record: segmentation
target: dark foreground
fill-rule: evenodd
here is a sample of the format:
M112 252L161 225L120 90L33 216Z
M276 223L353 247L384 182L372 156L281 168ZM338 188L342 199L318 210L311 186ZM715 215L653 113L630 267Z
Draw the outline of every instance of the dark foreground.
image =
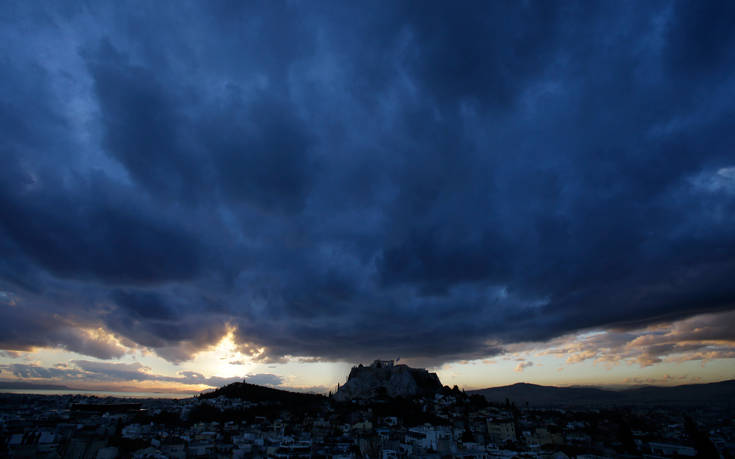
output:
M629 402L581 405L578 399L566 406L555 398L552 406L542 407L537 399L530 403L514 399L488 401L484 396L447 389L433 396L408 399L379 398L339 404L327 397L297 394L240 384L195 399L136 399L0 394L0 456L25 457L103 458L126 457L280 457L346 458L453 457L471 458L660 457L735 457L735 416L732 400L702 403Z

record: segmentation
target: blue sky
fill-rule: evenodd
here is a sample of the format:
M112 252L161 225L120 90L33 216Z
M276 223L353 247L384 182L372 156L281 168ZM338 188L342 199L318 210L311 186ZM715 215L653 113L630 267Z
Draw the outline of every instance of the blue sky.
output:
M438 370L444 380L473 388L531 378L538 382L616 384L732 379L735 278L735 89L735 6L730 2L421 2L252 2L8 2L0 7L0 216L0 380L120 387L135 384L200 388L248 376L281 387L331 387L354 362L393 357Z

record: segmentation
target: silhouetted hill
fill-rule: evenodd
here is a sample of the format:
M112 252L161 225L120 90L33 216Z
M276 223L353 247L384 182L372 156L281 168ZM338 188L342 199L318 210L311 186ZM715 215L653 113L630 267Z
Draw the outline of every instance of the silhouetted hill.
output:
M534 406L558 406L567 405L574 406L615 405L700 405L710 403L731 403L735 398L735 379L716 383L685 385L669 387L650 386L623 390L611 390L588 387L563 387L545 386L522 383L506 386L471 391L467 393L483 395L489 402L498 403L505 403L506 399L520 406L527 404Z
M214 391L200 394L200 398L207 399L216 398L222 396L229 398L233 398L246 400L254 402L274 402L292 405L308 405L326 402L328 399L323 395L293 392L266 387L243 382L238 382L227 385Z
M504 403L506 399L517 404L523 404L527 403L535 405L583 404L588 404L592 402L601 402L614 401L619 396L616 392L594 388L582 387L563 387L545 386L523 383L518 383L513 385L477 390L468 392L483 395L488 401L496 403Z
M660 387L650 386L622 391L628 400L644 400L649 403L660 404L689 404L716 403L731 402L735 401L735 380L730 380L715 383L683 385L671 387Z

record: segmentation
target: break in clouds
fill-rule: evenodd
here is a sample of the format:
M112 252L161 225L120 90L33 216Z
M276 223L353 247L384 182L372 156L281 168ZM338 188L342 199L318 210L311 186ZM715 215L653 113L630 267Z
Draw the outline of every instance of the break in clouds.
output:
M59 347L102 359L120 358L128 349L147 348L173 362L184 361L231 331L244 352L267 362L293 356L350 361L397 356L435 362L488 357L518 342L545 341L590 328L633 329L710 312L732 310L735 305L735 83L734 2L544 3L370 3L268 2L244 6L225 2L77 3L6 2L0 8L0 349ZM100 372L83 362L65 372Z

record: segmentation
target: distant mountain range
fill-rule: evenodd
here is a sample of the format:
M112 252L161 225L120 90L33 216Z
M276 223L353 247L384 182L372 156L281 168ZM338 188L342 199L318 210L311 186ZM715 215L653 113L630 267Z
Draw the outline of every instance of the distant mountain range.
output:
M528 405L534 407L576 407L645 406L700 406L706 404L719 404L725 406L735 403L735 379L715 383L683 385L670 387L650 386L619 390L604 389L591 387L559 387L520 383L507 386L468 391L467 395L483 395L489 402L505 404L506 400L520 407ZM199 396L204 399L220 397L237 398L257 402L271 402L282 404L305 406L313 406L325 403L329 399L322 395L291 392L242 382L231 384L210 392L203 393ZM436 384L430 384L442 390L437 378Z
M558 387L519 383L512 385L471 391L467 394L480 394L492 403L505 403L506 399L518 406L523 406L527 403L531 406L541 407L548 406L601 406L624 405L671 405L690 406L714 403L727 404L735 403L735 379L715 383L683 385L670 387L650 386L620 390L611 390L589 387Z

